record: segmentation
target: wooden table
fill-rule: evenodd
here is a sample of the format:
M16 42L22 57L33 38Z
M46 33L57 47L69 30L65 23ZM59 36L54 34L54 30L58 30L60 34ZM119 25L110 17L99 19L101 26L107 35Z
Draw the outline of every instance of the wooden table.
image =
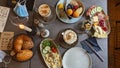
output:
M32 59L26 62L17 62L13 60L11 62L9 65L9 68L47 68L43 61L43 60L38 49L36 48L38 47L40 42L42 39L38 36L34 36L34 40L36 40L35 42L36 52ZM102 62L93 54L91 54L92 60L92 68L108 68L108 48L107 39L97 39L97 41L100 46L103 50L104 51L99 51L100 55L104 58L104 62ZM56 38L58 33L63 29L68 28L72 28L78 30L77 28L76 28L81 21L84 20L84 16L81 20L74 24L66 24L62 22L56 17L56 19L55 20L48 23L45 27L46 28L50 30L50 37L48 37L54 39ZM107 14L107 0L82 0L83 4L84 3L86 11L90 6L94 5L98 5L102 7ZM9 19L14 16L14 13L11 11L13 10L11 10L8 21L7 22L5 29L5 31L13 31L16 33L14 34L24 33L26 32L19 29L19 28L11 24ZM40 4L46 3L51 6L55 8L56 4L57 4L58 0L35 0L34 7L34 11L36 7L37 8L38 8ZM83 34L79 35L79 41L77 45L76 46L82 47L81 46L79 42L87 38L87 35L86 34ZM30 14L29 19L30 19L27 24L27 25L31 25L32 22L33 24L33 14L31 11ZM67 50L61 47L59 47L59 49L62 55L63 55L63 53ZM2 63L0 63L0 67L2 67L5 65Z

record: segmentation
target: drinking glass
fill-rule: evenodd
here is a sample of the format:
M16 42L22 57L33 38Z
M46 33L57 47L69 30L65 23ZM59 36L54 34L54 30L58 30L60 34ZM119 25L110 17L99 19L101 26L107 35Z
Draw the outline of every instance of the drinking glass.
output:
M18 26L20 24L24 24L24 25L28 22L29 18L30 17L21 17L15 16L17 17L12 17L11 16L10 21L13 25Z
M4 58L3 61L4 65L5 63L5 68L8 68L8 64L9 64L11 60L11 56L7 54Z

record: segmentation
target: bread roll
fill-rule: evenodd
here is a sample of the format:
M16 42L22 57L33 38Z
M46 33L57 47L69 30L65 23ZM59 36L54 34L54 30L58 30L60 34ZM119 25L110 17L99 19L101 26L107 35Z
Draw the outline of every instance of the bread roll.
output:
M18 54L17 52L16 59L19 61L24 61L28 60L33 56L33 52L30 50L21 50Z
M22 49L31 49L34 45L31 38L27 36L23 36L23 40L24 40L22 47Z
M18 52L20 52L23 48L23 50L26 49L31 49L34 45L32 39L28 36L23 34L18 36L17 37L14 41L14 49Z
M14 49L18 52L21 50L23 42L22 36L18 36L14 41Z

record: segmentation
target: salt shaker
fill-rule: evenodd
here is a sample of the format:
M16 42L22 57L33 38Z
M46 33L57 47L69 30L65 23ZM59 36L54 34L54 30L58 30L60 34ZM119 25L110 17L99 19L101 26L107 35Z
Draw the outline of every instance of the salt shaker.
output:
M42 29L40 33L43 38L45 38L49 36L50 34L49 30L47 29Z
M39 23L38 26L40 28L44 28L44 24L43 23Z

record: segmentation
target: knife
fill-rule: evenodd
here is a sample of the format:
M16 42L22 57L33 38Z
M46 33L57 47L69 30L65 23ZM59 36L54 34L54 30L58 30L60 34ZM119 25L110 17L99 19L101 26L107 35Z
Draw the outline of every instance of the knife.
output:
M85 42L93 52L98 58L100 60L103 62L104 62L104 60L95 50L91 45L92 44L89 44L86 40Z
M95 44L92 40L89 39L85 41L89 42L91 45L97 46L95 45L99 45L97 43L97 40ZM99 46L97 47L101 48L99 49L103 51L103 49Z

